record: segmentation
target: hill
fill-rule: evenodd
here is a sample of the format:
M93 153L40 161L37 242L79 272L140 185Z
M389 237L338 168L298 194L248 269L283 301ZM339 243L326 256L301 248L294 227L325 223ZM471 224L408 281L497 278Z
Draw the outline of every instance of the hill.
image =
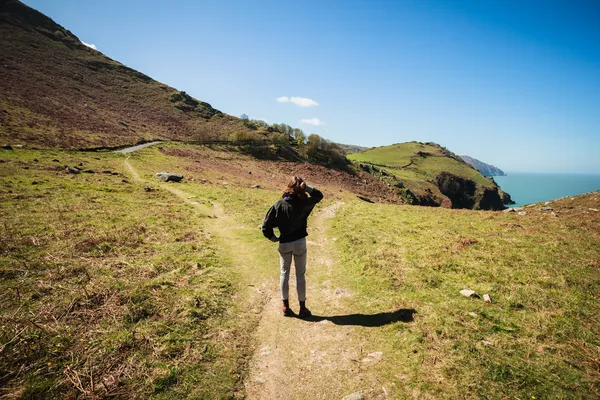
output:
M360 153L351 154L347 157L356 163L359 168L377 175L388 181L388 185L395 186L409 203L415 204L456 208L468 208L492 210L504 209L504 204L509 203L510 197L501 190L493 180L487 178L467 164L458 156L437 144L433 143L410 142L369 149Z
M348 154L360 152L364 151L368 149L368 147L366 147L355 145L347 144L335 143L342 148L346 155L347 154Z
M461 157L466 163L470 165L477 170L483 175L487 177L494 176L506 176L506 174L500 169L494 166L468 156L463 155L459 157Z
M95 152L20 148L0 150L0 207L3 217L0 244L0 398L124 398L138 399L293 398L341 398L360 391L367 398L596 398L600 354L599 309L600 192L529 206L514 212L499 213L387 204L371 204L357 199L354 190L378 187L378 177L365 173L356 177L312 164L260 160L222 145L204 146L170 142L125 155L107 151ZM308 253L308 290L313 319L282 318L279 312L279 262L276 245L265 239L257 227L269 206L278 199L290 174L297 171L326 195L309 220ZM181 183L159 182L154 175L161 170L184 174ZM458 294L464 288L491 295L492 303ZM80 173L70 173L66 166L79 167Z
M105 56L100 52L86 46L71 32L41 13L15 0L3 0L0 4L0 107L1 111L0 142L51 147L74 148L101 146L120 146L154 139L199 140L228 138L232 133L247 138L265 138L266 129L220 112L207 103L193 98L184 92L156 81L150 77Z

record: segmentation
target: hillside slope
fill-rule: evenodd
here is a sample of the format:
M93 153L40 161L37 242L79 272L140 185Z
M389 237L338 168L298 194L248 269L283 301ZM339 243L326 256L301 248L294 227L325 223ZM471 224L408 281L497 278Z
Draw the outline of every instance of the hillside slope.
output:
M4 217L0 235L0 390L1 399L151 399L337 399L346 398L385 399L528 398L595 398L600 377L599 289L600 192L529 206L518 212L493 213L388 204L369 204L352 194L356 186L373 190L380 180L363 172L352 181L341 172L310 164L265 161L221 147L168 143L124 155L116 153L0 148L0 211ZM269 206L278 199L290 173L296 169L326 195L309 219L308 290L313 319L283 318L279 313L279 261L277 246L264 238L258 226ZM170 171L186 175L182 183L157 182L156 171ZM491 295L492 303L458 294L464 287ZM71 174L64 166L79 166L81 173ZM292 305L297 307L292 288Z
M148 76L125 66L84 45L75 35L44 15L16 0L3 0L0 5L0 142L29 143L38 146L72 148L76 147L115 146L131 144L144 140L157 139L200 140L226 137L235 132L244 131L246 136L261 135L237 118L222 113L204 102L199 101L182 92L154 80Z
M506 174L500 169L490 164L485 163L469 156L461 155L460 157L468 164L477 170L483 175L487 177L492 176L506 176Z
M437 144L432 143L408 142L375 148L359 153L352 154L347 157L358 164L359 168L377 175L398 189L409 203L422 205L495 210L503 209L505 204L510 203L510 196L503 192L493 180L487 178L467 164L458 156Z

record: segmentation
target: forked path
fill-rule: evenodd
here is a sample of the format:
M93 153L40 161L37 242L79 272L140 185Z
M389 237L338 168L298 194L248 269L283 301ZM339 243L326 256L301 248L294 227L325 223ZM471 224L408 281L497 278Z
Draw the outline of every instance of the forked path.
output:
M308 239L307 284L307 304L315 316L307 320L291 317L283 317L281 313L281 301L276 281L256 282L247 290L237 294L236 301L259 313L259 321L254 336L254 352L244 379L246 398L253 400L299 399L341 399L350 394L364 394L365 399L384 398L385 390L372 369L380 360L381 354L363 343L358 335L360 327L353 324L352 314L356 312L346 308L343 298L353 294L337 283L333 271L338 267L332 242L327 233L332 220L343 203L339 202L320 209L318 205L310 221L310 235ZM236 239L232 233L235 228L234 221L230 221L218 203L211 207L195 202L190 194L170 184L160 185L195 208L201 214L218 218L219 223L209 224L212 231L224 246L235 246L238 260L232 260L239 266L248 266L248 273L241 271L243 280L251 281L252 257L248 257L252 250ZM294 270L293 266L290 281L290 301L293 310L298 311ZM125 164L138 184L145 182L126 158ZM278 257L275 250L272 257Z
M382 389L374 374L369 374L369 367L378 362L379 354L368 355L357 336L357 327L347 323L352 310L345 309L341 298L352 294L336 283L332 271L337 264L327 232L331 220L343 203L336 203L316 212L309 223L313 228L309 236L307 270L307 304L315 316L306 321L295 317L283 317L281 313L281 301L277 288L273 288L270 299L265 308L255 335L257 347L250 364L245 383L248 399L339 399L356 392L364 393L366 398L371 398L375 387ZM298 311L295 290L295 279L292 266L292 275L290 279L290 302L293 310Z

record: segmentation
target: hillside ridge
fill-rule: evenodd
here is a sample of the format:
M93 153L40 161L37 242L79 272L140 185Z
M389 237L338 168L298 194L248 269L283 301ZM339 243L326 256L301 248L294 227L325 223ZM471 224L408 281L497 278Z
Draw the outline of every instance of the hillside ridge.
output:
M499 168L481 161L477 159L464 155L459 156L468 164L477 170L483 175L487 177L494 176L506 176L506 174Z
M128 145L157 139L178 140L222 139L234 134L248 138L264 138L267 130L243 123L240 119L223 113L210 105L176 89L155 80L143 73L126 66L83 44L74 34L43 14L16 0L8 0L0 3L0 74L1 110L0 141L46 147L73 148Z
M467 208L491 210L501 210L505 208L505 204L510 204L511 199L493 180L485 177L469 165L464 162L462 158L441 145L431 142L423 143L414 141L373 148L362 152L349 155L348 158L354 161L360 169L378 175L390 185L396 187L408 203L429 206L441 206L451 208Z

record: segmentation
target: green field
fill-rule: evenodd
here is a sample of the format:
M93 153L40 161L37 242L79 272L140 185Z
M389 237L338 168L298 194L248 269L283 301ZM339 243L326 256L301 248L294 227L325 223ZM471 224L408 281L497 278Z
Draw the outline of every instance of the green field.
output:
M248 348L225 338L244 332L253 319L241 320L235 317L241 310L231 301L242 281L241 272L232 266L237 260L218 232L228 226L202 209L183 201L169 190L169 184L134 180L124 163L125 156L109 153L44 152L18 150L0 153L0 206L3 216L0 255L0 285L2 362L0 372L4 394L11 393L27 398L56 397L66 394L171 398L177 394L202 398L225 398L240 389L240 365ZM221 187L186 183L178 186L210 211L212 199L217 199L235 215L237 210L244 211L240 224L252 218L254 225L235 234L248 235L247 242L257 242L261 232L255 228L270 200L254 198L254 216L242 190L233 196ZM149 149L143 165L167 163ZM94 173L66 174L64 165L79 166ZM134 166L140 156L135 155L131 161Z
M234 182L234 172L210 168L211 162L197 163L210 157L241 167L240 183L248 181L247 156L180 144L171 144L131 154L17 150L0 152L0 207L3 216L0 239L0 395L10 398L243 398L254 361L265 344L254 336L258 325L270 316L265 304L277 295L278 261L274 247L257 228L269 206L280 194L268 184L285 178L280 173L253 171L253 180L264 174L260 190ZM292 337L303 337L312 328L308 343L334 355L339 344L329 345L332 335L343 332L351 343L383 352L381 363L345 375L345 385L360 388L361 382L370 382L369 398L385 394L391 398L593 398L598 396L600 345L599 215L600 193L552 203L557 216L530 207L526 215L364 203L351 193L327 188L327 199L317 207L317 214L335 202L341 206L330 223L320 223L312 238L328 238L333 247L328 263L308 265L313 312L326 315L338 313L342 321L357 321L352 315L360 312L368 322L384 311L414 310L414 318L374 326L323 325L272 316ZM312 374L309 382L296 382L298 396L313 396L332 386L326 375ZM186 174L183 183L159 183L153 175L162 169ZM492 295L492 304L458 294L464 287ZM352 294L331 302L320 291L328 286ZM282 366L302 372L311 366L309 346L305 365ZM81 167L80 174L67 174L66 165ZM313 243L309 251L319 253L319 243ZM267 330L267 344L274 340ZM334 392L340 398L349 393Z
M496 187L493 182L465 163L458 157L438 145L416 142L409 142L374 148L358 153L347 155L348 159L356 163L372 164L397 178L403 185L419 197L426 196L431 196L444 205L444 196L435 183L436 177L443 172L475 182L480 189Z
M600 276L598 272L600 256L600 219L597 213L586 211L591 204L599 205L600 192L579 201L564 200L558 217L531 208L527 215L403 206L374 205L356 202L345 207L332 227L348 284L361 294L355 303L372 311L387 309L416 309L415 323L386 327L377 338L391 355L381 366L380 373L398 388L397 397L448 398L597 398L599 393L600 327ZM467 298L458 293L465 288L475 290L479 295L490 294L493 303L489 304L478 298Z

